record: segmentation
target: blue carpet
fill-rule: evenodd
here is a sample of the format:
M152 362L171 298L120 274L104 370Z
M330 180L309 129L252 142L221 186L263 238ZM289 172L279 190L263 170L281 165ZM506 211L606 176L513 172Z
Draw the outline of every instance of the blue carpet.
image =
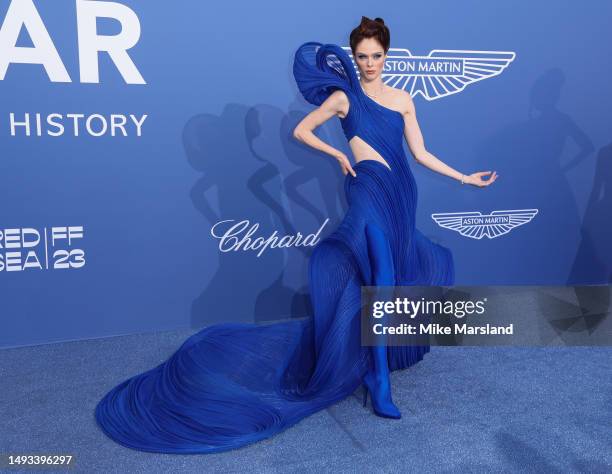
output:
M0 350L1 410L0 453L69 453L75 456L74 472L347 472L513 472L562 473L571 472L612 473L612 347L514 348L433 347L421 363L406 370L392 373L393 396L404 417L400 420L379 419L360 405L360 390L343 401L304 420L276 437L230 452L206 455L165 455L133 451L112 442L97 428L92 410L105 392L126 378L163 362L194 330L126 336Z

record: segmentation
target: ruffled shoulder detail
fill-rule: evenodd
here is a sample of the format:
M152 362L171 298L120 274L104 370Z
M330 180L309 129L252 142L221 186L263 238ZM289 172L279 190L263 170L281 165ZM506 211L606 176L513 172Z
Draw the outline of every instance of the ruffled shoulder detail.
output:
M359 81L353 64L349 56L343 48L334 44L324 44L316 42L308 42L301 45L297 50L294 57L293 72L297 85L304 98L309 102L318 106L322 104L334 90L341 89L353 96L357 94L360 87Z

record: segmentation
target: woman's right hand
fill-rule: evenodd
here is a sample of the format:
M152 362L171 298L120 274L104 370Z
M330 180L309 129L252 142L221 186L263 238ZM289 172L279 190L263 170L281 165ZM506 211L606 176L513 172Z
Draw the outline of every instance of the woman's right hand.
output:
M353 169L351 164L347 156L343 153L341 153L336 159L338 160L341 167L342 171L345 176L350 172L353 177L356 177L356 173Z

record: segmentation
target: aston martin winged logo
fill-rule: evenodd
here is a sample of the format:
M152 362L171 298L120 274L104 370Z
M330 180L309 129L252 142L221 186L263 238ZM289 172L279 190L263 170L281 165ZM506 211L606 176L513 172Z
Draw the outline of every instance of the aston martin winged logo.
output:
M506 234L516 227L526 224L531 221L538 212L538 209L523 209L521 210L499 210L484 215L478 212L437 213L431 215L434 221L442 227L459 232L463 236L479 240L486 236L490 239Z
M443 50L433 50L426 56L413 56L409 50L400 48L390 48L388 52L381 78L385 84L390 86L408 91L412 97L420 94L429 101L448 96L462 91L470 84L499 75L515 58L515 53L510 51ZM358 76L359 72L349 47L343 46L352 60Z

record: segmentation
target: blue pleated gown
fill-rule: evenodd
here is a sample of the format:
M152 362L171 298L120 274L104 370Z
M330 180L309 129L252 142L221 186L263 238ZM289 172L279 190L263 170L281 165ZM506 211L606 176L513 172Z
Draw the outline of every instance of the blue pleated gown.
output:
M353 167L357 175L346 174L343 185L349 207L338 228L319 242L313 250L309 262L309 282L313 313L311 317L264 325L241 323L224 323L205 328L187 339L169 359L153 369L125 380L107 393L94 409L97 423L110 438L127 447L144 451L170 453L209 453L230 450L272 436L311 414L347 397L359 387L363 376L373 364L370 349L360 345L360 293L362 285L452 285L454 281L453 257L448 249L431 241L415 228L417 189L403 146L403 115L381 105L363 93L350 57L338 45L309 42L300 46L295 54L293 72L299 89L308 102L318 106L336 89L344 90L350 101L349 113L341 122L347 141L357 135L379 153L388 165L371 159L359 162ZM430 346L389 346L387 350L390 371L409 367L422 359Z

